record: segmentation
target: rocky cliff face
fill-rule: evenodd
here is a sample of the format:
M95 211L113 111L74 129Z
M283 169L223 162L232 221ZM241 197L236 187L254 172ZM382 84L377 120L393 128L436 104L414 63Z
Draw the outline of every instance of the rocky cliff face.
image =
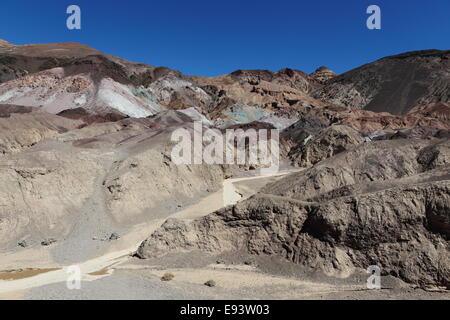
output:
M294 262L306 268L318 269L329 275L348 276L357 268L365 269L371 265L378 265L384 274L392 275L419 286L443 286L448 288L450 284L449 254L450 176L449 141L434 142L412 141L407 143L394 141L382 141L373 144L368 148L364 145L323 161L311 169L291 175L265 187L259 194L245 201L189 223L170 220L141 244L137 254L142 258L158 257L171 253L200 250L214 254L232 251L242 251L257 255L271 255Z
M333 125L320 131L315 136L314 134L310 135L291 149L288 155L292 162L294 164L301 167L309 167L325 159L349 149L350 149L364 142L364 138L355 130L349 127L340 125Z

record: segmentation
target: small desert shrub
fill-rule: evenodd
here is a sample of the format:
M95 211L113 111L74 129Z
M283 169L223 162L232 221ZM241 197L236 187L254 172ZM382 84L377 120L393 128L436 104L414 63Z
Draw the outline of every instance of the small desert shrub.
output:
M203 284L209 287L214 287L216 286L216 282L213 280L209 280Z
M165 273L161 278L162 281L171 281L174 277L174 275L173 274L168 272L169 273Z

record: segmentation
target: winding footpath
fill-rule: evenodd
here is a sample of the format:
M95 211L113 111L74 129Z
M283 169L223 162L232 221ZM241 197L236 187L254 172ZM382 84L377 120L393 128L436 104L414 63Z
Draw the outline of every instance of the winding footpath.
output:
M163 222L169 218L192 219L206 215L225 206L236 204L242 197L233 183L250 180L266 178L285 175L294 171L281 171L272 175L268 175L236 178L223 180L223 189L203 199L198 203L190 206L163 219L156 219L147 224L142 238L132 246L126 249L114 251L76 265L79 269L82 281L93 281L103 277L111 275L113 271L109 267L125 262L138 248L141 242L160 226ZM59 269L42 273L37 275L14 280L0 280L0 294L6 294L29 289L55 283L66 282L73 273L72 266L62 266ZM223 198L223 204L219 199L222 198Z

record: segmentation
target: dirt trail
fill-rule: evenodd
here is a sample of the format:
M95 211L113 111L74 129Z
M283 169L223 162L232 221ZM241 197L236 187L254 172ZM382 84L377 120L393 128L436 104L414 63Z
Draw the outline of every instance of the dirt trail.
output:
M118 265L128 260L130 255L135 252L140 244L151 233L157 229L167 218L190 219L194 219L208 214L225 206L234 204L243 198L233 183L249 180L267 178L285 175L293 171L283 171L270 175L247 177L228 179L223 182L223 189L218 191L203 199L196 204L192 205L181 211L175 213L164 219L156 219L148 223L139 225L115 243L111 245L110 252L101 256L86 261L77 265L80 269L82 281L92 281L110 275L113 271L109 269L112 265ZM66 282L69 276L69 266L60 266L60 269L51 271L44 270L43 272L36 275L15 280L4 281L0 281L0 294L11 293L55 283Z
M266 175L246 177L227 179L223 182L223 199L224 207L230 205L234 205L239 201L249 197L244 197L238 190L235 185L235 183L252 180L260 179L283 176L295 172L303 170L301 169L295 169L289 170L281 171L277 173Z

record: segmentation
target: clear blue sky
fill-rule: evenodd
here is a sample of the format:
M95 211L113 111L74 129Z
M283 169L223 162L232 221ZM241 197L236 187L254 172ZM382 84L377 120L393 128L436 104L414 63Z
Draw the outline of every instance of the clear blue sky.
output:
M130 60L179 69L184 73L210 76L228 73L237 69L263 69L276 70L286 67L299 69L309 73L319 66L325 65L340 73L387 55L419 49L450 49L450 0L238 0L129 0L125 1L85 0L2 0L0 6L0 38L16 44L60 42L79 42ZM80 5L82 12L82 31L69 31L66 27L66 7L71 4ZM382 12L382 30L367 30L366 25L366 8L372 4L380 5Z

